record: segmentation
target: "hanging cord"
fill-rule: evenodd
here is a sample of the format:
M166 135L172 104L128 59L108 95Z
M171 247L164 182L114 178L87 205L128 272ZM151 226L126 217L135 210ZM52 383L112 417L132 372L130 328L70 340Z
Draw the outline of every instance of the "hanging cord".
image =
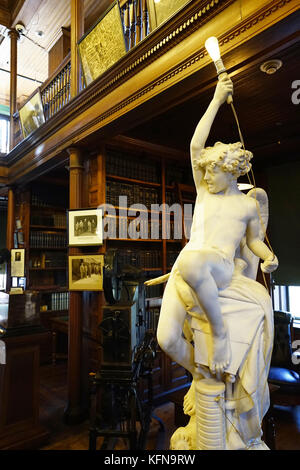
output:
M262 219L259 204L257 200L257 197L256 188L257 190L254 174L251 166L250 170L252 179L252 182L251 179L249 175L249 172L247 172L247 176L250 186L251 184L254 188L255 199L258 216L263 230L264 237L269 247L269 248L273 255L273 259L275 259L275 255L272 247L266 232L266 228ZM230 103L231 107L237 126L239 134L240 140L241 141L244 152L246 151L244 141L241 130L237 114L232 100ZM268 290L267 282L266 281L265 274L262 270L262 273L266 289Z

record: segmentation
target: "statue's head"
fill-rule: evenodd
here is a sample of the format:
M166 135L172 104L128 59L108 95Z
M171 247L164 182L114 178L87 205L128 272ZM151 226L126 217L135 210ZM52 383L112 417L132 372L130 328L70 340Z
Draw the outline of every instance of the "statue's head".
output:
M243 149L241 142L230 144L225 144L217 141L213 147L207 147L200 152L200 156L198 162L199 167L204 169L208 167L213 168L217 166L224 172L231 173L235 178L244 175L250 171L251 167L250 161L253 156L252 152Z

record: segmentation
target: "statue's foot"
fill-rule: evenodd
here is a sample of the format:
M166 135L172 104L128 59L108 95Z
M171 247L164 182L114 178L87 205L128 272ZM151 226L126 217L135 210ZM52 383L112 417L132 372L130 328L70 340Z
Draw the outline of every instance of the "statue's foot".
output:
M170 443L170 450L196 450L196 420L194 415L190 420L187 426L178 428L174 433L171 438Z
M190 387L188 391L184 397L183 408L184 414L191 416L195 413L195 389L194 380L193 380Z
M229 365L231 360L231 349L228 334L226 330L220 335L214 335L213 338L213 346L212 344L213 349L211 359L209 366L211 373L215 375L219 376L224 373L226 369Z

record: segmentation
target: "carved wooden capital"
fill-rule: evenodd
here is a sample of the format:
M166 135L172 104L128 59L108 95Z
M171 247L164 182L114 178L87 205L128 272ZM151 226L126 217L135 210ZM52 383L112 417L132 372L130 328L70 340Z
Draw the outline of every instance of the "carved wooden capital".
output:
M82 158L82 154L81 150L77 147L70 147L67 150L68 155L69 153L69 171L77 169L79 170L83 170Z
M13 40L17 41L20 37L20 35L16 29L13 28L8 31L8 36L10 37L11 41Z

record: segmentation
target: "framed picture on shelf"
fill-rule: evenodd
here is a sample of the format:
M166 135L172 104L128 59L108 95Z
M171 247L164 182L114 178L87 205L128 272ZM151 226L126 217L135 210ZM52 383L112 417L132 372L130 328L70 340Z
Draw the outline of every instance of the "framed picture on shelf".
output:
M25 250L23 249L12 249L11 252L11 276L14 277L24 277L24 270Z
M178 11L184 6L192 0L171 0L173 1L165 0L161 0L158 2L154 0L147 0L147 3L149 15L150 29L152 31L162 24L166 20Z
M103 242L102 209L87 209L83 210L72 210L68 212L68 228L69 246L92 246L101 245Z
M127 52L119 4L116 0L99 19L95 25L79 40L78 47L86 86L87 86L123 57Z
M24 139L25 138L34 131L42 125L45 121L42 101L41 96L40 89L38 89L20 109L19 114L23 135Z
M103 275L104 255L91 255L81 254L83 255L69 256L69 291L103 291Z

